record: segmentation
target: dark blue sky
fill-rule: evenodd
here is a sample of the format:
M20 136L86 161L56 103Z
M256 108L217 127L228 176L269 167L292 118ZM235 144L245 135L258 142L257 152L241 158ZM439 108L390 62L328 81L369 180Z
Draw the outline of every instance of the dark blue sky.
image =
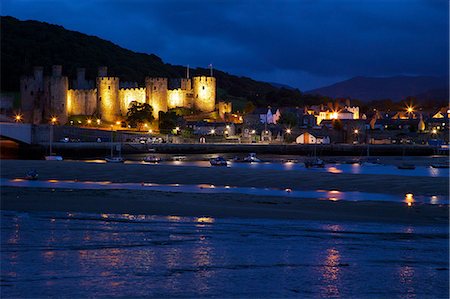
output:
M210 62L217 68L234 74L248 76L259 80L284 83L305 90L329 84L355 76L430 75L444 76L448 74L449 14L448 0L307 0L273 1L260 0L244 1L176 1L112 0L106 1L90 0L2 0L1 14L14 16L22 20L33 19L61 25L68 29L98 36L135 51L157 54L167 63L206 67Z

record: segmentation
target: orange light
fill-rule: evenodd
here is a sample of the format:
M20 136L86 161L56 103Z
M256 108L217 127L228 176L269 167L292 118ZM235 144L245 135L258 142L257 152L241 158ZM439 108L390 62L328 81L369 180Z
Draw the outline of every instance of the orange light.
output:
M17 122L21 121L22 117L20 114L17 114L15 117L16 122Z
M116 121L116 125L120 125L122 123L120 121Z
M88 124L91 124L92 122L91 118L90 120L89 118L87 121Z
M54 123L58 120L57 119L56 117L52 117L51 120L52 123Z

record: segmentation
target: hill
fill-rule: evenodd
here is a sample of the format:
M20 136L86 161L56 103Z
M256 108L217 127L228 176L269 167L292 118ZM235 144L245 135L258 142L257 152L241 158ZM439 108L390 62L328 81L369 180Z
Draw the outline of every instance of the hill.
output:
M378 78L374 77L356 77L324 87L308 91L308 93L337 98L346 98L348 97L365 101L384 99L391 99L397 101L406 99L408 97L415 97L419 100L447 100L449 95L448 90L448 80L442 77L420 76L415 77L411 76L397 76L393 77Z
M153 54L137 53L123 48L113 43L94 36L90 36L79 32L67 30L61 26L35 21L21 21L15 18L2 15L1 20L1 92L11 91L16 93L19 89L20 77L32 73L33 66L39 65L44 67L47 74L51 69L51 65L59 64L63 66L63 74L75 79L77 67L85 67L87 79L94 79L97 71L98 66L108 66L108 73L112 76L118 76L123 81L137 82L143 85L145 76L159 76L173 78L185 77L186 67L164 63L161 58ZM278 94L281 89L269 83L256 81L246 77L238 77L219 70L214 70L214 75L217 79L218 85L218 95L223 99L235 101L245 105L247 99L267 104L266 94ZM198 68L191 70L191 75L209 75L209 69ZM290 97L295 91L282 91Z

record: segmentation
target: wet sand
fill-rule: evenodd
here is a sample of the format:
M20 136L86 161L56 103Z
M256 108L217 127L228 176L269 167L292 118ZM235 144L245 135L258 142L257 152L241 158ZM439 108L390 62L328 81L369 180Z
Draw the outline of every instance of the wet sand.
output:
M375 202L354 202L305 199L298 200L281 197L255 196L238 194L195 194L148 191L114 190L61 190L2 187L1 194L1 209L6 210L33 211L54 211L167 215L255 218L297 219L343 221L392 222L415 224L448 224L448 206L416 204L409 208L405 203ZM409 177L322 173L299 171L287 171L169 166L165 165L101 164L79 162L35 161L25 161L3 160L1 164L1 178L21 178L31 167L38 171L40 180L55 179L64 180L130 182L148 182L164 184L176 183L183 184L207 184L255 187L289 188L304 190L313 190L317 189L395 194L400 195L410 192L419 195L448 195L448 178Z

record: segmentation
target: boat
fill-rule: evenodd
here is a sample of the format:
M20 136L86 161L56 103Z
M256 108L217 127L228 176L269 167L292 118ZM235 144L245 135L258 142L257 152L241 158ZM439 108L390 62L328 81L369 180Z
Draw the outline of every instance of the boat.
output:
M397 166L398 169L409 170L413 170L417 167L414 164L404 163L401 164Z
M262 162L262 160L256 157L256 153L250 153L248 156L243 159L243 162L250 162L248 163L255 162Z
M227 166L227 162L226 159L220 156L219 157L213 158L210 159L210 164L213 166Z
M363 161L360 162L361 165L368 166L374 166L381 165L381 163L379 159L377 158L371 157L367 157L367 159Z
M32 170L28 171L25 178L28 180L37 180L38 178L38 174L36 170Z
M50 161L61 161L63 160L62 156L51 154L53 155L45 156L45 160Z
M154 155L150 155L143 158L143 160L144 162L155 163L161 162L161 158L158 157Z
M448 163L442 162L444 163L434 163L430 165L433 168L448 168L450 167L449 163Z
M304 164L306 168L324 168L325 166L325 162L322 160L318 158L313 158L311 159L305 160Z
M174 156L173 159L175 161L183 161L187 159L187 157L185 156Z
M125 160L121 157L106 157L105 160L106 162L111 163L123 163L124 161Z

